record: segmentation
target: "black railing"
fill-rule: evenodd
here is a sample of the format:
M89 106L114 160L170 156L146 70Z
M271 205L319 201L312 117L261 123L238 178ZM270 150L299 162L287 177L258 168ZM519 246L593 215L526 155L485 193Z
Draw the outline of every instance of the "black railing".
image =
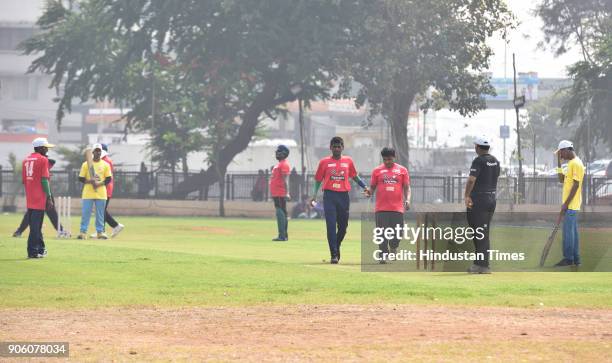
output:
M208 185L200 182L202 174L198 173L163 172L145 173L116 170L114 176L115 180L113 198L127 198L184 199L201 200L218 199L220 195L219 183ZM522 199L518 194L518 181L516 177L499 177L497 197L499 203L518 203L521 199L528 204L561 204L562 186L556 177L525 177L525 194ZM463 197L467 176L436 176L415 174L411 176L412 203L463 203ZM269 174L237 173L228 173L225 180L225 199L230 200L243 200L266 201L270 199L269 190ZM583 200L585 204L612 205L612 179L586 176L584 181ZM77 170L52 171L51 184L54 195L61 195L79 197L82 189ZM24 194L20 173L15 174L12 170L0 170L0 196L6 197ZM314 181L314 174L307 174L304 181L300 175L289 176L290 193L294 199L311 194ZM364 198L357 188L353 188L350 195L353 202ZM361 175L364 182L369 183L369 175Z

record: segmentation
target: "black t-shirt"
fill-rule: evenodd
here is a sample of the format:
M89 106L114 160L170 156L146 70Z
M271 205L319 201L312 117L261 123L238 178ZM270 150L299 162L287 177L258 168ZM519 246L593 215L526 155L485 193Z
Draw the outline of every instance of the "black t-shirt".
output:
M476 176L476 181L472 193L484 192L496 192L497 182L500 172L500 165L498 160L493 156L489 154L485 154L477 157L474 159L470 169L470 176Z

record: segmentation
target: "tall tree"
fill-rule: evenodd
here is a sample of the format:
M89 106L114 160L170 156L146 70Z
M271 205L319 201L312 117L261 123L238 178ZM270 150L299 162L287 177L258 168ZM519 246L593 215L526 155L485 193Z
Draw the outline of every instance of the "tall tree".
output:
M352 42L348 48L344 65L348 74L342 90L346 91L352 79L362 85L357 100L358 105L368 104L372 115L381 113L391 126L393 143L398 152L400 161L407 163L409 147L407 135L408 111L417 97L421 94L421 109L440 108L443 103L465 115L471 115L485 107L484 94L493 94L494 90L485 75L492 52L485 42L495 32L509 25L511 18L503 0L480 1L468 0L425 0L421 1L399 0L363 1L352 9L351 25L347 30L351 35Z
M151 83L147 73L138 65L156 63L158 54L171 55L169 60L182 70L181 87L203 87L200 102L208 103L211 97L221 93L238 105L238 129L234 137L222 146L216 159L194 184L209 184L218 180L218 169L225 170L233 158L247 147L263 114L273 115L279 108L299 95L302 99L327 98L332 79L337 78L334 60L346 38L339 20L344 10L341 1L331 2L323 0L267 0L263 1L201 0L133 1L91 0L80 2L78 10L67 9L58 1L50 1L38 24L44 31L25 43L24 50L29 54L42 54L31 64L30 71L41 71L53 74L52 86L64 89L59 98L57 117L60 121L75 99L106 99L131 106L132 110L127 116L129 126L139 123L150 124L152 105Z
M544 0L536 9L536 14L540 16L544 23L545 43L554 49L557 54L563 54L573 47L579 47L583 59L568 67L568 74L574 82L568 91L568 98L563 104L561 116L562 124L566 125L576 120L580 120L581 124L576 133L578 147L590 146L597 140L612 147L612 123L609 118L612 113L612 3L608 0ZM590 149L587 153L588 160L591 154Z

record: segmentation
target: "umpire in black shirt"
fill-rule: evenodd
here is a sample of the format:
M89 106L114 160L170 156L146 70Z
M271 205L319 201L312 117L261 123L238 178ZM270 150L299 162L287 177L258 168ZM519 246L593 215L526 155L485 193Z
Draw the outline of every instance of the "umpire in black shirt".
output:
M496 195L497 183L500 172L500 165L498 160L493 156L489 154L490 142L488 137L478 137L475 141L475 150L478 155L473 161L470 170L470 172L465 191L465 203L467 210L467 217L468 223L472 229L483 228L482 234L476 233L474 238L475 250L478 256L474 263L467 272L476 274L491 273L489 266L489 251L490 247L489 232L489 226L496 207Z

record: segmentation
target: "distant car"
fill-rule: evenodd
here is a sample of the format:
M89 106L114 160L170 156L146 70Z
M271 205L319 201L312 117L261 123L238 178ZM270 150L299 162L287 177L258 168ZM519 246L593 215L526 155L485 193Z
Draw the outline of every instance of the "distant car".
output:
M595 176L604 176L606 175L606 171L609 167L609 166L612 161L612 160L608 159L599 159L601 160L596 160L588 164L588 166L586 170L586 174L592 175Z
M595 194L594 203L600 205L612 205L612 179L608 179L598 186L596 188Z

